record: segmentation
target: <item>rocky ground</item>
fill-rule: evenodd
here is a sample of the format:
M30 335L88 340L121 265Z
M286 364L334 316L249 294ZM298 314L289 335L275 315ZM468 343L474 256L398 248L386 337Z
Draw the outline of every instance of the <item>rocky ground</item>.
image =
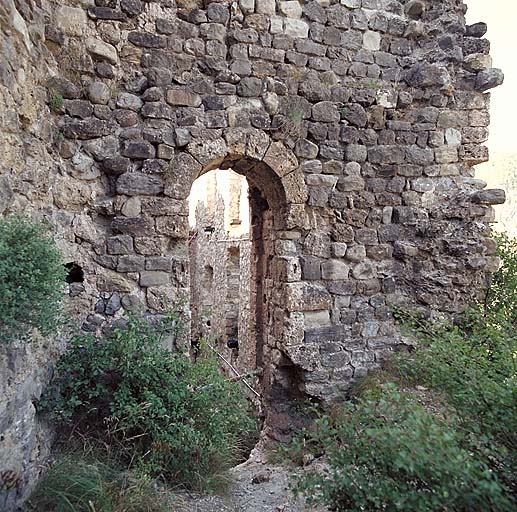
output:
M249 460L231 470L232 484L224 495L218 495L206 496L190 494L183 494L178 497L178 506L174 512L324 512L324 508L316 508L309 506L304 498L296 498L290 490L290 484L296 471L293 467L269 464L256 454L252 454Z

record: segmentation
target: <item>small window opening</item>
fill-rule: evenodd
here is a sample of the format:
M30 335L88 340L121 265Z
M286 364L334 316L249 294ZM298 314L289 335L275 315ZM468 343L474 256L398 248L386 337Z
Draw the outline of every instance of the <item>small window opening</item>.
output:
M82 267L77 264L73 262L71 262L64 265L67 270L67 275L65 280L68 284L75 283L80 283L84 282L84 273Z

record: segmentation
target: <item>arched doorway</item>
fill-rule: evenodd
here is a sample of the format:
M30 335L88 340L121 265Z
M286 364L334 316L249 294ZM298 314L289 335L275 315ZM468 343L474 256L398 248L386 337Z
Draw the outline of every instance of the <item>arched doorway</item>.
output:
M216 169L230 170L246 179L248 191L249 213L249 271L247 284L240 283L239 292L249 294L249 312L245 329L239 328L240 336L236 367L243 371L257 371L259 391L266 403L288 401L293 394L302 393L299 371L283 350L286 326L290 321L288 312L290 305L287 298L291 292L290 285L301 280L301 270L297 254L297 246L294 239L300 234L295 230L296 224L292 219L293 203L303 203L303 198L297 201L287 196L296 186L288 190L285 186L296 182L300 175L280 176L268 163L252 157L226 157L207 164L196 172L196 179ZM191 281L193 323L202 318L199 296L194 290L198 286ZM239 249L239 265L242 261L241 246L234 248L225 255L225 267L227 274L232 274L232 259L235 265L236 250ZM215 225L209 231L190 233L190 245L194 244L192 237L212 237L217 230ZM218 345L226 351L236 351L228 347L229 333L219 332L220 339L227 342ZM201 265L195 251L191 251L191 265L197 266L198 284ZM203 330L193 325L195 337ZM303 326L299 331L299 341L303 343ZM303 190L303 176L297 190ZM221 264L217 259L213 267L216 275L215 264ZM245 273L239 269L241 279Z
M285 226L284 215L286 200L280 181L266 164L250 160L236 164L230 160L220 164L219 168L205 171L193 183L189 197L189 212L190 300L192 319L191 330L193 343L197 344L200 338L208 338L212 346L242 374L252 374L260 393L269 396L274 384L279 384L277 375L272 372L273 341L279 330L275 326L275 312L280 306L283 277L279 271L278 259L279 255L278 232Z

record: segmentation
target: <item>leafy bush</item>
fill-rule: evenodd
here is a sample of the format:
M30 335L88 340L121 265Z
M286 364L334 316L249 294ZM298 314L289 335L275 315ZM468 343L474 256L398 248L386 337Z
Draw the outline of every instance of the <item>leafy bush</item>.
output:
M172 510L171 498L165 490L159 490L150 479L119 470L96 460L90 460L82 456L68 454L55 462L40 482L29 500L28 509L36 511L74 512L166 512Z
M515 328L517 325L517 239L511 239L505 234L497 236L498 245L498 249L497 253L501 260L501 265L498 271L494 274L491 285L488 289L482 309L485 317L495 318L495 323L501 325L501 324Z
M517 357L517 242L502 236L499 247L502 264L483 303L475 305L454 323L431 323L411 314L399 315L415 340L415 349L409 353L400 354L381 372L360 384L357 401L346 404L338 414L320 417L311 433L307 431L297 438L290 449L293 457L299 460L307 449L313 453L327 453L328 473L307 475L298 483L298 490L314 494L317 500L337 511L382 510L421 511L508 511L517 509Z
M82 336L73 340L68 351L57 364L57 376L46 399L46 408L51 410L54 417L88 435L100 438L117 447L123 460L138 467L153 476L161 475L169 480L197 488L211 487L220 483L221 474L243 456L243 450L251 447L255 440L256 422L251 416L249 404L238 384L229 382L220 374L216 362L210 359L200 359L194 364L185 355L175 355L161 347L164 337L170 334L165 323L153 326L132 316L125 329L116 329L101 339L90 336Z
M463 437L453 424L432 415L410 395L398 392L394 384L385 384L375 398L367 395L355 403L348 403L334 416L324 416L316 421L314 430L305 441L313 451L326 454L328 466L326 473L307 473L299 483L297 490L305 493L336 511L399 511L416 512L439 511L509 511L513 509L503 487L485 461L473 455L465 445Z
M457 413L459 428L468 433L477 446L477 451L489 453L492 466L513 490L517 493L517 406L517 241L501 236L499 247L501 262L500 270L494 275L492 287L488 290L485 302L477 305L461 317L455 325L448 323L432 324L411 318L407 326L416 333L417 349L412 355L405 355L397 359L394 366L395 374L410 384L427 386L440 392L444 399Z
M50 234L43 224L36 224L17 215L0 219L0 339L6 341L27 337L32 329L36 328L43 334L48 334L61 322L61 303L63 287L65 279L65 270L59 253Z

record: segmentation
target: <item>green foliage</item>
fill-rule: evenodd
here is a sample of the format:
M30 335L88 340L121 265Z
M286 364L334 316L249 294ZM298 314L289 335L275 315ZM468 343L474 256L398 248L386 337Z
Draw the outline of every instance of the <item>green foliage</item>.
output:
M477 447L478 452L489 453L492 466L513 489L517 492L517 406L517 241L502 237L499 242L499 254L502 262L500 270L493 276L493 284L486 296L485 302L466 312L455 325L449 323L431 324L413 317L406 323L417 335L417 349L413 354L400 357L394 364L395 373L405 381L413 385L423 385L437 390L457 414L459 428L468 434Z
M497 236L498 246L497 254L501 260L501 265L498 271L494 274L491 285L487 292L485 303L483 304L485 316L489 316L495 319L495 324L501 326L501 324L509 326L513 329L517 326L517 239L511 239L505 234Z
M44 225L34 223L17 215L0 219L0 340L11 341L16 338L24 338L29 336L32 329L36 328L44 335L53 331L59 324L62 318L61 300L65 278L65 271L60 255L48 230Z
M336 511L396 511L419 512L450 510L455 511L486 511L491 510L508 511L513 510L503 488L485 461L473 455L463 443L463 437L454 425L429 413L408 394L400 393L394 384L383 385L380 396L373 398L366 396L353 403L347 403L335 417L324 416L315 423L315 429L306 441L315 452L326 452L329 470L324 474L309 473L299 482L298 491L304 492Z
M298 490L314 495L317 500L337 511L381 510L392 511L509 511L517 508L517 357L517 243L504 237L500 240L499 251L502 263L483 304L477 304L454 323L430 323L413 314L397 314L415 340L414 351L398 355L382 372L368 378L358 386L359 396L356 401L345 405L337 414L320 418L312 431L299 436L290 448L292 457L301 460L308 451L314 454L327 453L329 467L327 474L310 474L300 481ZM422 400L422 392L429 394Z
M60 93L54 92L53 92L50 97L49 102L49 106L51 110L51 111L56 113L60 111L63 106L64 102L64 98L63 97Z
M159 490L151 479L126 472L124 472L96 460L90 460L82 456L74 455L66 455L57 460L52 466L40 482L29 500L29 506L31 510L39 511L70 512L166 512L173 510L170 496L164 491Z
M346 117L350 112L350 111L349 107L345 106L343 106L339 109L340 117L341 119L345 119Z
M171 481L195 488L213 487L219 484L225 471L242 457L245 449L251 447L255 440L256 424L250 413L250 407L239 385L228 381L222 376L215 361L203 358L194 364L185 355L175 355L161 347L165 337L170 335L171 320L152 326L131 316L126 329L117 329L100 339L90 336L78 337L72 341L68 351L57 365L57 376L46 399L46 407L61 422L75 425L79 431L104 440L118 449L123 460L154 476L160 475Z

